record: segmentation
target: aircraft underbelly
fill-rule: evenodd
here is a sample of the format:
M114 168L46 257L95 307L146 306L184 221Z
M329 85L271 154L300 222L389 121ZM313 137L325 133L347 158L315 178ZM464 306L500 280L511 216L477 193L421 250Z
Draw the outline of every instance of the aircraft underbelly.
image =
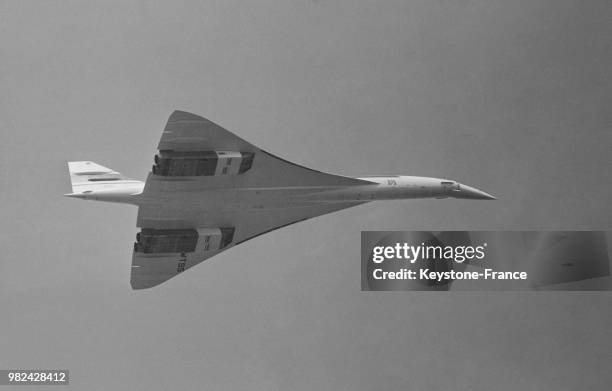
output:
M291 188L279 189L255 189L218 189L202 191L191 193L184 193L175 196L170 194L155 200L142 199L141 205L172 210L211 211L231 211L257 209L277 209L310 206L318 203L341 202L362 202L367 200L360 200L358 196L337 196L337 189L302 188L298 189Z

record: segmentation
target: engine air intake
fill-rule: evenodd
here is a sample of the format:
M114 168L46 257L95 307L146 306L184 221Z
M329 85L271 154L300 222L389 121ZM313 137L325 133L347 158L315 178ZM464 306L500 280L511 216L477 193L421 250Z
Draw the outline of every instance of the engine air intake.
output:
M171 253L186 253L216 250L222 249L231 243L233 239L235 228L211 228L189 229L157 229L143 228L136 236L136 241L134 245L134 251L148 254Z
M216 151L181 151L163 150L154 157L155 164L152 170L154 175L175 177L196 176L214 176L235 175L242 174L250 169L252 165L254 157L254 152Z

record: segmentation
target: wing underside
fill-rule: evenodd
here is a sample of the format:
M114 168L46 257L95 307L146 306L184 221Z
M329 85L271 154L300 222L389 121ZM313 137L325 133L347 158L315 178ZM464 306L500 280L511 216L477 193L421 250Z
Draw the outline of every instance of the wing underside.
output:
M263 197L260 205L248 198L250 194L257 194L258 190L287 189L291 191L327 189L368 184L373 182L324 173L292 163L260 149L203 117L176 110L170 117L160 140L154 166L146 181L138 214L137 226L143 228L136 241L132 261L131 282L133 289L142 289L157 285L217 254L252 238L282 227L311 218L361 204L362 202L313 203L301 202L297 203L285 202L263 206L268 200Z
M245 212L227 212L210 215L211 226L233 230L231 240L224 248L214 243L208 250L197 244L194 252L181 252L149 254L141 252L135 250L133 254L131 277L131 284L134 289L142 289L152 287L165 281L217 254L241 243L277 229L318 216L361 204L362 203L333 203L272 210L256 210ZM167 217L173 221L181 221L181 215L170 211ZM207 241L217 243L200 233L197 242ZM168 227L167 221L162 220L161 230ZM146 214L142 207L138 214Z
M207 175L181 176L148 175L144 194L150 192L184 190L197 190L215 188L307 186L345 186L369 184L372 182L359 179L324 173L285 160L260 149L221 127L202 117L181 111L175 111L170 117L161 137L157 150L171 157L164 159L162 155L160 160L172 162L172 156L176 156L175 162L185 162L191 153L191 162L199 161L201 165L214 160L217 164L214 175ZM238 175L220 175L219 166L242 159L245 160L250 159L248 169ZM243 154L239 157L224 158L229 153L234 155ZM194 166L193 171L199 169Z

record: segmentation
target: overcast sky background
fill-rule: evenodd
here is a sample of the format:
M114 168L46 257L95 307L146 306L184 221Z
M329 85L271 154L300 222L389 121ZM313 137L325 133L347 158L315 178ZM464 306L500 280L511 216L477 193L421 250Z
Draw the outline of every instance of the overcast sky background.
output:
M3 202L0 207L0 368L68 368L73 389L117 389L328 390L514 390L519 389L606 390L611 382L612 321L610 293L360 292L360 230L529 229L611 229L612 118L612 7L609 0L363 1L154 2L4 1L0 3L0 170ZM175 108L207 117L262 148L305 166L346 175L401 174L451 178L499 196L499 201L425 200L367 204L289 227L240 245L151 290L131 291L129 276L137 208L63 198L70 189L66 160L91 160L141 180L150 169L163 125Z

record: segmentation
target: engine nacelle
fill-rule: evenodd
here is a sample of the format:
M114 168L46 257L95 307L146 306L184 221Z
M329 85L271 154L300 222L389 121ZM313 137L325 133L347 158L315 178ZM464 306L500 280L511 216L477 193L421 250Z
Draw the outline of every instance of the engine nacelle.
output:
M157 229L143 228L136 236L136 241L134 244L134 251L148 254L171 253L185 253L210 251L222 249L231 243L233 239L235 229L233 228L210 228L188 229Z
M252 167L254 156L254 152L216 151L179 151L163 150L154 158L155 162L152 171L154 175L178 177L191 176L213 176L236 175L242 174L247 171Z

